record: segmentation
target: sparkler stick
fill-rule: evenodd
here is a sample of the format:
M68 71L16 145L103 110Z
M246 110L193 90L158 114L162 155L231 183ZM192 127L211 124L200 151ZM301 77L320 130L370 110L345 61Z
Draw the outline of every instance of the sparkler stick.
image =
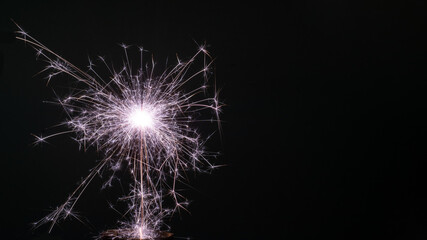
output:
M111 75L108 81L95 71L93 62L89 59L89 68L87 72L80 69L43 45L17 25L19 29L17 38L35 48L37 57L46 61L47 65L43 71L48 71L48 85L52 78L62 73L69 75L82 86L68 96L58 99L58 103L67 114L68 120L62 123L71 130L53 133L45 137L36 136L36 143L41 143L52 137L71 132L75 134L75 139L84 149L93 147L104 156L63 204L44 218L35 223L36 227L50 222L49 232L57 222L70 216L79 219L73 211L74 207L93 178L107 169L113 171L103 187L111 185L117 171L127 164L134 181L131 185L131 193L121 199L128 201L129 209L123 215L127 220L121 220L119 229L106 231L100 235L101 238L122 239L154 239L170 236L162 231L166 226L163 219L180 209L186 210L187 199L177 191L177 182L186 181L182 173L189 170L196 171L213 170L216 166L209 162L209 158L217 154L203 150L206 139L195 128L194 124L208 119L197 119L201 112L206 111L216 118L211 122L217 122L220 130L219 114L222 107L218 100L218 92L215 85L213 97L206 97L212 60L204 45L200 46L195 55L185 62L177 58L177 64L166 69L158 77L154 72L154 61L144 67L142 60L144 51L140 48L141 67L134 73L127 51L128 46L122 45L125 55L123 66L119 72L107 65L105 59L100 57L100 61L104 64ZM174 201L176 207L170 208L163 205L163 198L168 196ZM192 81L197 83L198 87L185 91L186 84ZM201 70L195 69L197 61L204 65Z

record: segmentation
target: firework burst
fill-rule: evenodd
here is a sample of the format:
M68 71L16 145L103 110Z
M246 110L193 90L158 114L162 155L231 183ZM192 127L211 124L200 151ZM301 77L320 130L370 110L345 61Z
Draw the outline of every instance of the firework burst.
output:
M88 71L83 71L49 49L19 27L17 39L24 41L35 49L37 57L46 62L47 82L60 74L70 75L81 87L74 89L72 94L64 97L59 97L57 103L61 105L68 117L63 124L70 130L54 133L46 137L36 136L36 143L41 143L54 136L67 133L74 134L74 138L82 149L94 148L104 156L84 179L80 185L69 195L65 202L44 218L36 222L35 226L50 224L49 232L58 221L71 217L78 218L73 211L76 203L93 178L107 169L110 173L103 187L111 185L116 172L127 165L133 180L130 187L130 193L121 199L127 201L128 209L116 230L104 232L101 236L120 239L152 239L161 237L161 230L167 227L162 219L178 210L187 208L188 200L177 191L177 182L185 180L185 171L203 171L217 167L207 160L216 154L204 150L204 143L207 138L202 136L196 129L194 123L208 120L219 124L219 116L221 105L218 100L218 92L214 85L213 96L207 97L212 60L204 45L200 46L194 56L184 61L177 58L177 63L158 74L154 71L155 64L152 59L147 65L143 62L144 50L139 47L140 66L134 69L129 60L127 46L123 44L124 56L123 66L118 70L107 64L104 58L98 57L109 73L108 79L95 71L93 62L89 60ZM164 198L172 199L175 204L170 207L164 206ZM213 119L198 119L206 111ZM192 82L198 86L186 91L185 86Z

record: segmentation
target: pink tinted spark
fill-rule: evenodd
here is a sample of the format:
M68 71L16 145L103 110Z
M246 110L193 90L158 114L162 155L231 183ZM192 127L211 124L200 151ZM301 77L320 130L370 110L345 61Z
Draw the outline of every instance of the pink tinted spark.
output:
M124 220L119 220L120 226L118 231L122 237L151 239L157 237L160 230L167 227L162 219L180 209L186 210L189 201L178 191L177 184L185 180L185 171L202 171L217 168L207 158L216 155L206 151L204 145L206 139L195 129L195 123L211 120L199 118L211 114L220 127L219 115L222 106L218 99L216 85L212 97L206 97L212 61L205 45L201 46L193 57L185 61L178 59L176 65L169 67L157 76L154 70L154 60L149 65L143 62L143 55L146 50L139 46L140 67L134 70L129 60L128 45L121 44L125 57L123 65L118 72L108 65L103 57L99 57L99 61L104 65L111 76L103 77L95 71L95 64L89 59L88 71L83 71L49 49L25 32L19 27L17 39L24 41L35 49L37 57L47 62L44 71L48 71L48 82L62 74L70 76L80 85L72 94L57 101L69 118L62 124L71 130L54 133L46 137L36 136L36 143L43 143L46 139L58 135L73 132L75 139L83 149L93 148L102 153L103 157L65 202L40 221L36 222L35 227L50 222L50 230L59 221L71 216L78 218L73 212L75 205L90 182L105 169L109 169L111 174L103 187L111 185L122 164L127 164L135 182L130 183L131 192L120 200L128 201L128 210L124 214ZM168 196L176 206L169 207L164 205L164 200ZM197 86L189 90L186 85Z

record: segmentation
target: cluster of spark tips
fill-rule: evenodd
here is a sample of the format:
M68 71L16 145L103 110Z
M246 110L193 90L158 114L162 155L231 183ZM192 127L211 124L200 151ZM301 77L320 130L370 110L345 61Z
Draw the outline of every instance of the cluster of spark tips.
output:
M177 58L177 63L156 75L154 62L151 58L148 64L144 64L145 49L139 48L140 65L135 70L128 59L128 46L124 45L123 66L118 70L107 64L103 57L99 57L99 62L103 64L109 73L108 78L102 77L94 69L95 64L90 60L88 70L83 71L49 49L32 37L18 26L19 30L17 38L34 48L38 57L47 62L46 68L48 81L59 74L70 75L81 86L70 95L58 98L57 103L61 105L68 117L64 123L70 130L54 133L46 137L36 136L36 143L42 143L51 137L66 133L72 133L82 149L94 148L104 156L65 201L47 216L35 223L35 227L49 223L51 230L56 223L69 217L79 218L73 211L76 203L92 179L106 170L110 170L103 187L111 186L117 171L126 167L133 179L129 194L121 198L128 202L128 208L111 238L148 239L158 238L160 231L169 228L164 222L164 218L182 209L186 210L189 201L177 191L177 183L186 181L185 172L189 170L194 171L205 171L217 167L208 161L215 153L204 151L204 142L210 137L203 137L195 128L194 123L205 121L216 122L220 128L219 114L221 109L215 84L213 88L213 96L207 97L212 60L204 45L200 46L194 56L184 62ZM165 206L164 201L167 197L175 203L170 207ZM190 82L197 87L184 91ZM208 114L211 119L197 119Z

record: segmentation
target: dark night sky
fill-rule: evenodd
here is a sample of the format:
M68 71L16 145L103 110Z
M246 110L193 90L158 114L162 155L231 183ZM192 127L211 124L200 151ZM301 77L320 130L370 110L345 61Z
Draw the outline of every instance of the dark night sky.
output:
M160 61L178 55L190 56L198 46L193 42L207 42L215 59L215 71L223 102L227 104L223 112L223 140L207 142L209 149L222 151L217 162L229 165L211 174L194 176L192 184L197 190L187 190L185 195L194 201L190 206L191 215L184 213L168 222L176 236L198 239L379 239L427 239L427 173L427 91L426 10L424 1L403 1L399 4L386 1L289 1L283 5L263 3L228 4L167 1L152 3L144 1L111 4L102 2L86 3L41 3L16 1L13 5L1 3L0 83L1 171L1 204L0 227L2 239L90 239L101 231L113 227L118 216L106 208L106 198L110 200L118 189L99 191L102 179L96 179L75 208L91 223L87 227L76 221L64 221L48 236L46 226L31 232L29 223L42 217L48 209L61 203L99 157L94 151L80 152L70 136L57 137L50 144L33 147L31 133L40 134L65 118L62 109L42 102L55 98L51 87L46 87L43 74L34 75L43 68L43 63L35 60L34 51L11 37L15 29L11 17L40 41L76 65L85 68L88 56L103 55L113 59L121 59L119 43L142 45Z

